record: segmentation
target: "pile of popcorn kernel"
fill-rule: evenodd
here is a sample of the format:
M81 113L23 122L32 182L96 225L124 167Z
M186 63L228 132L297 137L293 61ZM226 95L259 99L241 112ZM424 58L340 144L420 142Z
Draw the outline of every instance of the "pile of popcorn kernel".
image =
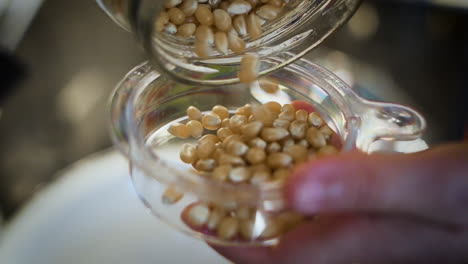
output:
M170 0L165 1L165 11L161 12L158 16L155 23L155 27L157 31L187 38L195 36L195 51L199 57L207 57L213 45L221 54L227 54L229 48L232 52L243 54L245 50L245 44L243 37L249 36L252 39L259 38L263 33L262 25L271 20L277 18L288 1L278 0Z
M197 145L187 143L183 144L180 153L180 158L184 163L191 164L198 175L218 181L234 184L248 184L257 185L272 182L283 182L295 166L310 159L337 153L338 149L333 141L334 131L326 124L318 113L314 111L309 112L304 109L297 109L291 104L280 105L276 102L269 102L262 105L245 105L236 109L232 115L226 107L219 105L214 106L210 112L205 114L195 107L191 106L187 109L188 123L173 123L167 131L178 138L186 139L192 137L198 139ZM187 224L193 228L206 231L223 239L228 240L242 239L246 240L259 239L265 239L277 236L302 222L303 216L291 211L283 212L271 217L264 230L255 234L253 227L255 212L255 208L233 206L229 207L199 202L186 208L182 217ZM169 187L163 195L163 203L172 204L180 200L184 195Z
M278 17L290 0L166 0L165 5L165 10L158 15L155 22L155 27L156 31L187 38L195 37L194 44L194 51L197 56L201 58L205 58L213 55L213 46L221 54L228 54L230 50L236 54L244 55L242 59L238 77L241 83L251 83L257 79L258 71L258 56L255 54L245 54L246 48L245 39L255 40L263 35L265 23Z

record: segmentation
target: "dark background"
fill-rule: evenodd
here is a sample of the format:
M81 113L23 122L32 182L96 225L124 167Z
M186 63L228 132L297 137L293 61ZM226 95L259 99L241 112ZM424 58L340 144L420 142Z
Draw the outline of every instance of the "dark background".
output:
M80 158L112 146L107 132L106 106L107 100L115 84L133 67L144 60L145 56L130 34L117 27L98 7L93 1L78 1L46 0L12 58L3 56L2 61L11 60L6 68L2 63L2 96L8 96L2 100L0 116L0 210L7 220L39 190L56 179L57 172ZM429 123L426 140L432 145L461 139L467 122L468 56L468 5L463 9L412 2L388 1L367 1L352 21L308 57L334 71L345 68L354 74L353 87L358 90L375 92L385 99L410 104L423 113ZM14 77L22 77L12 87L7 95L8 82Z

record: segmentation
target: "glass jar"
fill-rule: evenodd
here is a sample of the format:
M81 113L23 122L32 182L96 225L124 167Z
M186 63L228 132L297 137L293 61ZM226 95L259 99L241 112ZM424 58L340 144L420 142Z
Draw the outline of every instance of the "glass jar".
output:
M188 141L178 139L167 132L168 124L175 121L183 121L186 115L185 110L189 106L194 105L202 111L209 111L215 105L223 105L232 110L247 103L252 105L275 100L283 104L298 100L311 104L341 139L343 152L358 149L364 152L369 152L372 143L379 139L394 141L418 139L425 127L425 121L419 114L410 108L395 104L369 101L358 96L342 81L330 72L304 59L301 59L265 76L269 80L280 84L280 91L273 95L266 93L255 83L251 85L239 84L224 85L219 87L181 84L153 70L151 64L145 63L135 68L123 79L114 92L111 102L111 131L114 142L130 161L132 180L136 191L143 202L157 216L170 225L186 233L213 243L227 245L260 246L276 244L281 234L302 221L313 221L287 210L283 198L283 183L266 183L258 186L216 181L196 174L190 171L191 166L180 161L179 154L180 144ZM214 214L215 208L220 208L236 219L238 235L229 238L220 237L218 229L195 228L184 221L185 210L201 203L205 206L205 213ZM176 204L168 205L164 203L163 194L168 186L185 195ZM279 65L298 57L294 54L284 53L281 58L271 58L272 63ZM251 228L248 236L243 233L245 226ZM239 211L247 208L248 216Z
M124 28L134 33L145 49L155 70L166 75L179 82L209 85L217 85L234 83L238 81L237 74L242 56L231 52L225 54L215 51L206 58L201 58L194 54L194 38L183 38L155 31L155 21L157 16L164 8L165 1L145 0L96 0L100 5L115 22ZM262 37L255 39L244 37L247 53L256 53L260 58L259 68L260 75L265 75L296 60L314 48L350 18L359 5L360 0L290 0L278 18L263 25L264 31ZM291 52L286 56L285 51Z

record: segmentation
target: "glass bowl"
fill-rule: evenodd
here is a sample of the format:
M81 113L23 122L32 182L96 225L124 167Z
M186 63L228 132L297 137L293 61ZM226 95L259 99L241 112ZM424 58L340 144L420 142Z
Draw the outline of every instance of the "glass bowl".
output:
M259 185L236 184L214 181L191 172L191 166L180 161L179 154L180 144L192 141L175 138L166 131L170 123L186 120L186 108L192 105L203 111L209 111L215 105L221 104L232 110L247 103L254 104L276 101L282 104L289 103L294 100L301 100L314 106L326 122L342 140L342 151L358 149L364 152L369 152L371 144L378 139L401 141L418 139L426 125L422 116L410 108L395 104L370 101L360 98L342 81L332 73L304 59L300 59L293 63L268 75L264 78L280 84L280 91L275 94L267 94L255 83L249 86L242 84L234 84L217 87L207 86L190 86L175 82L153 70L149 63L144 63L134 69L123 79L114 92L111 102L111 133L115 144L120 150L129 159L132 179L136 193L153 214L178 230L212 243L228 245L257 246L277 244L281 232L270 232L273 224L281 217L293 216L291 221L297 224L304 219L286 210L283 198L283 183L271 183ZM244 237L222 238L215 232L202 228L195 228L187 224L182 217L187 208L200 203L208 205L210 210L218 206L237 216L239 208L248 208L248 223L240 221L237 227L248 226L251 233ZM185 195L175 204L167 205L161 197L168 186ZM283 232L288 230L285 226L281 226ZM284 54L293 58L296 54Z

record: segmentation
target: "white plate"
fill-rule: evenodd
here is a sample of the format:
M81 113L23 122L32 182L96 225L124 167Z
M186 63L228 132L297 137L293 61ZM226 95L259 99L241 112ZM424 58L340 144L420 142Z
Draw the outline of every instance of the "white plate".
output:
M133 190L128 173L127 161L119 154L113 151L91 156L77 163L65 171L58 181L40 193L24 209L7 228L1 237L0 246L0 263L5 264L79 264L101 264L110 263L115 264L176 263L230 263L201 241L196 240L174 230L151 215L138 199Z

